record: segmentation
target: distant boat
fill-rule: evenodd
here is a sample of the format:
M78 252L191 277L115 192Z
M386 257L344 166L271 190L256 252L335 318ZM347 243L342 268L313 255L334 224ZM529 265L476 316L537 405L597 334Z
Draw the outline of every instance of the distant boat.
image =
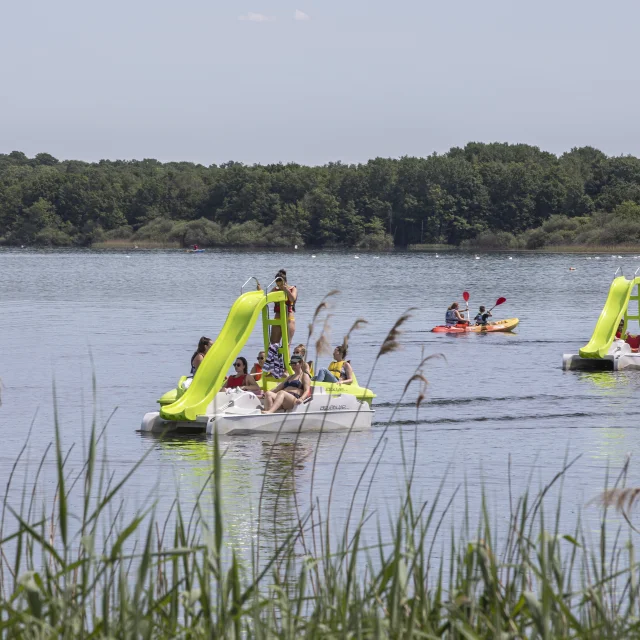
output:
M200 249L187 249L187 252L190 253L201 253L205 251L205 249L204 249L198 248Z

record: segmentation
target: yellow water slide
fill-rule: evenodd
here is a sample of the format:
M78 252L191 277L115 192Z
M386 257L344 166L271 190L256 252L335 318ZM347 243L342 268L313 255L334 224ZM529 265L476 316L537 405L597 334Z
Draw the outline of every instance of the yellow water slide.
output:
M614 279L611 285L608 296L589 343L578 352L582 358L602 358L607 354L614 339L620 320L624 318L629 318L627 311L632 290L638 279L627 280L623 275Z
M233 305L218 337L199 366L191 384L184 393L174 402L161 408L161 417L167 420L182 421L192 421L206 412L207 407L224 383L226 375L234 360L247 341L264 307L268 304L285 301L285 294L281 291L275 291L266 295L264 291L250 291L240 296ZM283 334L286 345L286 323L284 323ZM287 318L283 312L282 317Z

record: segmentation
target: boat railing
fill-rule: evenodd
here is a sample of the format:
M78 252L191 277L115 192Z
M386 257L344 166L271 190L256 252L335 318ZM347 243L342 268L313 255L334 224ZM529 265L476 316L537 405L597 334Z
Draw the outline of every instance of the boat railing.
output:
M616 270L613 277L614 279L618 276L618 272L620 272L620 276L624 276L622 266L619 266Z

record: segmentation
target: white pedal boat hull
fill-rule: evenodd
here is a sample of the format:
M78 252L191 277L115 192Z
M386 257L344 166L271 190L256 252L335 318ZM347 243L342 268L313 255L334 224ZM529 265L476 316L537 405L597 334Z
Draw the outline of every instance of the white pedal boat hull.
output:
M358 400L355 396L346 394L330 395L317 386L311 399L288 412L268 414L261 413L262 405L260 399L251 392L235 390L218 393L204 415L198 416L194 422L177 422L164 420L158 412L150 412L144 416L141 427L142 432L185 432L204 431L211 436L216 430L219 435L245 435L253 433L288 433L351 430L358 431L370 429L374 412L367 402Z
M633 370L640 370L640 353L633 352L629 344L616 338L613 342L607 354L602 358L583 358L576 354L563 354L563 370L583 370L592 371L596 370L605 371L616 371L628 369Z

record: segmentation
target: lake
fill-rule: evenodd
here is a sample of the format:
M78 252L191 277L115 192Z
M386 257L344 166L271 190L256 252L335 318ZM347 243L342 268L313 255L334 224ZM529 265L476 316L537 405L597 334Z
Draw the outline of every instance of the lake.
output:
M640 372L586 373L561 371L562 353L574 353L587 342L604 303L614 271L620 266L630 276L640 264L640 257L605 255L421 253L363 254L351 251L226 252L133 251L127 252L6 250L0 252L0 377L2 381L0 482L4 487L33 422L29 445L12 483L10 502L19 501L23 485L28 486L40 457L53 437L53 384L65 450L75 443L68 460L76 473L82 469L83 445L95 410L99 426L110 420L105 432L109 469L118 477L151 448L149 456L126 488L127 507L133 509L157 498L159 515L168 510L177 490L184 505L191 505L209 471L211 441L202 435L158 439L137 433L143 414L156 409L156 399L188 372L190 358L201 334L215 338L243 284L253 274L265 285L282 266L299 291L295 342L306 342L313 312L328 290L339 289L332 311L332 341L337 345L357 317L369 322L351 337L349 357L360 382L378 393L373 430L351 435L336 473L331 518L343 523L355 485L386 427L369 501L383 523L397 508L405 479L402 442L409 457L416 453L415 495L430 500L445 475L445 495L466 479L472 500L484 489L499 521L507 522L509 466L513 495L548 483L569 457L582 456L567 474L563 492L568 523L602 489L608 471L615 474L640 441L638 399ZM326 502L345 434L311 435L278 440L259 436L224 438L223 494L230 533L237 545L249 548L255 538L257 505L263 493L266 539L276 538L284 525L315 501ZM452 301L462 301L462 290L470 291L473 312L503 295L508 301L493 312L496 318L519 317L516 333L448 336L430 333ZM443 353L447 361L434 359L424 368L430 387L425 402L416 414L414 388L396 405L422 354ZM372 372L377 350L395 321L409 307L416 308L401 337L402 349L382 357ZM45 465L36 491L51 498L55 491L55 464L52 456ZM262 344L259 325L241 354L252 364ZM454 515L461 515L464 501L455 501ZM92 375L96 376L97 396L93 402ZM638 475L632 463L630 482ZM597 508L586 509L597 520ZM375 534L375 517L368 525ZM319 358L325 367L331 357Z

